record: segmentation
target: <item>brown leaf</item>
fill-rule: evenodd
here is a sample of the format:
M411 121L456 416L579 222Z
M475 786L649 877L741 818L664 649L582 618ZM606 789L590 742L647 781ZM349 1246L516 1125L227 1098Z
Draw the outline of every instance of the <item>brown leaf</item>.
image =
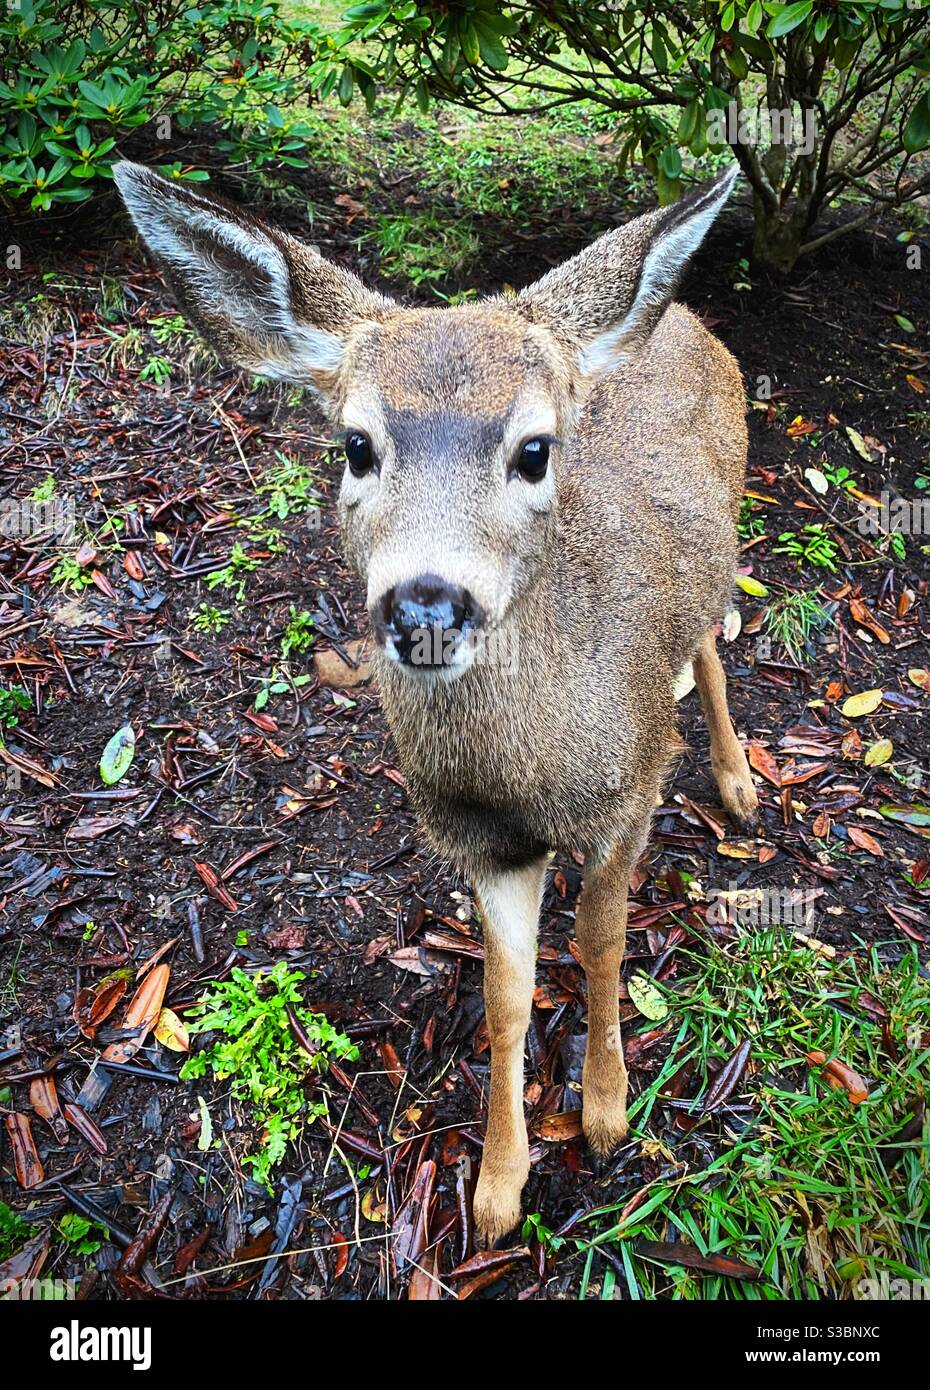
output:
M108 1153L108 1145L102 1132L93 1120L81 1106L71 1103L64 1103L64 1114L68 1122L97 1153L104 1155Z
M781 776L775 757L758 741L752 740L748 747L748 759L750 766L767 780L777 787L781 787Z
M230 912L238 912L238 907L235 901L220 881L218 875L206 862L193 860L193 867L204 884L208 892Z
M102 1056L104 1060L127 1062L140 1048L157 1021L161 1011L170 975L170 967L166 964L160 964L151 969L137 989L122 1021L121 1028L135 1033L134 1037L114 1042L104 1049Z
M546 1115L542 1120L539 1126L538 1132L541 1139L551 1142L562 1142L579 1137L582 1133L582 1113L580 1109Z
M732 1257L714 1253L703 1256L697 1247L678 1242L656 1242L639 1239L636 1243L636 1252L645 1258L667 1264L680 1265L706 1273L744 1280L755 1280L761 1278L761 1271L755 1267Z
M37 1114L48 1123L59 1145L66 1143L68 1138L68 1128L60 1107L54 1075L49 1074L35 1079L30 1083L30 1101Z
M878 841L868 832L857 826L848 826L848 832L849 838L857 847L866 851L877 857L884 857L884 852Z
M511 1249L479 1251L455 1267L448 1276L449 1279L469 1277L491 1271L495 1271L520 1259L528 1259L532 1255L529 1247L524 1246Z
M5 1125L12 1149L16 1176L21 1187L29 1189L44 1181L45 1172L34 1143L29 1117L19 1112L11 1112L5 1115Z
M747 1039L738 1045L719 1072L710 1087L704 1102L704 1112L708 1113L727 1100L739 1083L747 1066L751 1049L751 1041Z
M410 1262L418 1263L427 1246L429 1209L436 1177L437 1169L434 1161L426 1160L421 1163L409 1195L398 1211L392 1224L393 1242L391 1249L399 1272L403 1271Z

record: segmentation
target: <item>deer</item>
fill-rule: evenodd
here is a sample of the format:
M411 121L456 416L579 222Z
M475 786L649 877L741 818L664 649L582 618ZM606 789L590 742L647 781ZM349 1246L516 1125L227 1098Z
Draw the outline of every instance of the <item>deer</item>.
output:
M726 813L741 830L755 823L758 799L744 751L731 721L716 633L732 601L747 452L744 388L738 364L721 342L673 297L682 274L732 191L735 167L672 204L627 220L522 290L450 305L409 307L367 288L354 274L280 228L221 199L123 161L113 175L135 227L184 312L223 357L252 373L301 383L311 391L345 449L337 509L347 558L364 586L377 687L420 829L470 886L483 931L485 1017L491 1052L486 1127L473 1207L478 1238L489 1249L517 1225L530 1165L524 1106L524 1047L534 993L536 938L547 871L555 853L584 856L575 930L586 979L588 1032L582 1080L582 1128L594 1153L607 1156L628 1137L627 1090L619 1012L630 875L647 844L651 819L682 743L676 728L676 682L690 662L709 730L710 763Z

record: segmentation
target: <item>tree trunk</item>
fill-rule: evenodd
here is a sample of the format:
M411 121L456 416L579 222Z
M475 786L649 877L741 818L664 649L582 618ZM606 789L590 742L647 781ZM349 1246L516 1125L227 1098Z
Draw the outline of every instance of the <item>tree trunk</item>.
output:
M753 255L757 260L783 274L789 273L795 265L810 223L809 209L795 203L789 208L780 208L773 212L765 206L761 198L755 197L754 202L754 230Z

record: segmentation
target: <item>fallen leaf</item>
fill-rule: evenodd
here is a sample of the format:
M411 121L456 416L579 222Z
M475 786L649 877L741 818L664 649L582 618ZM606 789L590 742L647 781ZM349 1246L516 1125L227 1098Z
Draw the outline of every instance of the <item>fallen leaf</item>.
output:
M166 964L160 964L151 969L131 999L120 1028L132 1033L136 1035L113 1043L103 1050L103 1060L126 1062L136 1053L159 1018L170 975L170 967Z
M849 839L859 848L865 850L876 857L884 857L883 849L876 839L866 831L856 826L850 826L848 830Z
M45 1179L45 1172L37 1151L31 1130L29 1117L21 1113L13 1111L5 1114L5 1124L12 1151L17 1182L25 1189L32 1188Z
M669 1007L661 992L653 979L641 972L636 972L630 978L627 983L630 998L640 1013L652 1021L660 1021L668 1015Z
M189 1034L186 1026L174 1011L168 1008L162 1008L154 1032L155 1038L170 1050L179 1053L189 1052Z
M132 725L128 724L118 730L107 742L100 760L99 769L101 780L108 786L113 786L123 778L131 765L135 754L136 738Z
M865 765L871 767L884 765L891 759L894 750L892 741L886 738L881 739L870 745L865 754L864 761Z
M748 745L748 760L751 767L775 786L781 787L781 775L775 757L760 743L754 740Z
M882 689L872 689L849 696L842 705L841 711L844 716L851 718L858 718L875 712L881 705L884 693Z
M908 670L908 677L912 684L913 684L925 692L930 694L930 671L926 668L912 668Z
M764 598L768 597L769 592L765 585L753 577L745 575L735 575L735 584L744 592L753 597Z

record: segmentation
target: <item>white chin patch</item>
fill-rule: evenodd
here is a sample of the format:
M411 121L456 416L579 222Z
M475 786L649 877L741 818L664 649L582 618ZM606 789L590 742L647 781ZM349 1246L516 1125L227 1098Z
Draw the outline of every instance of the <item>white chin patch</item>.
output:
M695 681L693 663L688 661L674 682L673 695L675 702L679 702L689 694L695 687Z

